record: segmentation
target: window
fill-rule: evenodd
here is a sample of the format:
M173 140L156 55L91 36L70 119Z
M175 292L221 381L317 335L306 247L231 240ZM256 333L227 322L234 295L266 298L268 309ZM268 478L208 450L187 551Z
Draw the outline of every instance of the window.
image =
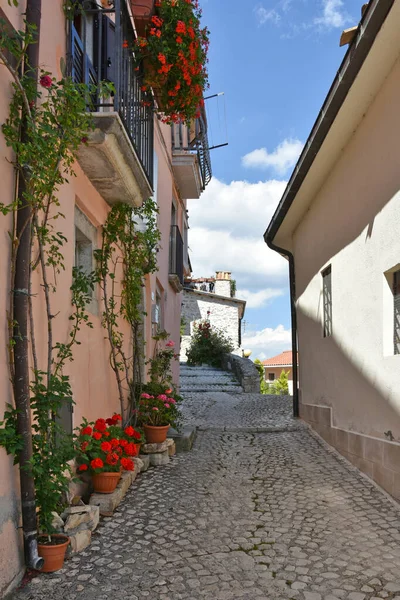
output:
M323 337L330 337L332 334L332 298L331 275L331 266L330 266L322 272L323 286Z
M268 380L270 381L274 381L275 379L275 374L273 373L268 373Z
M156 293L156 298L155 303L152 307L152 315L153 335L155 335L159 332L163 330L164 326L163 302L163 294L159 288Z
M97 229L79 209L75 206L75 262L74 266L81 269L84 273L88 275L92 273L95 267L94 258L94 250L96 249ZM97 301L95 291L94 289L92 292L92 300L88 306L88 308L93 314L97 314Z
M393 338L394 346L394 354L400 354L400 270L393 273L393 308L394 324L393 328L394 340Z

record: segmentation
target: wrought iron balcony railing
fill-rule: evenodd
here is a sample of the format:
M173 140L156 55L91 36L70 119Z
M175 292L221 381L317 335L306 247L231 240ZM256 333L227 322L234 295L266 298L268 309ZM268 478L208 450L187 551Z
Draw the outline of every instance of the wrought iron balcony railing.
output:
M183 285L184 279L184 245L183 240L181 234L177 225L171 226L170 235L169 262L169 275L174 276L178 278L180 284Z
M201 116L193 121L190 125L178 124L172 126L172 148L173 152L186 152L197 156L200 173L200 180L201 190L203 191L210 181L212 177L212 170L207 130L207 122L205 112L203 109Z
M115 86L115 94L110 98L92 97L93 110L99 113L117 112L132 143L151 187L153 183L153 161L154 127L152 106L148 106L147 100L141 90L141 72L136 65L133 52L135 35L125 0L115 0L112 7L104 9L89 1L83 0L82 7L71 24L71 75L76 82L97 85L99 81L109 81Z

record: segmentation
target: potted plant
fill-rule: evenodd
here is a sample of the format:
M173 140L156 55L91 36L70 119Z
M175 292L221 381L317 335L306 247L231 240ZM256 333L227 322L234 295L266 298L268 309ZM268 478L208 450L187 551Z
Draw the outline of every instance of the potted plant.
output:
M44 382L44 373L36 372L36 382L32 386L31 405L34 417L32 428L33 457L30 464L35 484L35 492L38 522L38 553L44 559L43 572L55 572L63 567L66 551L70 541L68 536L57 533L53 525L55 513L60 513L65 506L67 494L72 477L71 462L74 456L75 450L73 438L69 435L59 426L55 417L58 413L63 402L72 402L72 391L67 377L51 376L47 385Z
M161 384L149 383L143 387L143 391L138 402L138 421L142 424L147 443L162 443L166 440L168 431L170 427L179 428L180 412L178 406L179 398L176 398L172 388L166 389Z
M203 92L208 87L207 56L209 41L207 28L201 28L200 18L201 14L197 0L156 0L156 14L152 16L146 30L146 35L138 38L136 42L139 55L144 62L144 77L142 91L146 92L152 89L155 95L160 109L164 113L163 122L170 123L188 122L200 116L201 109L204 105Z
M107 419L99 418L93 423L89 423L85 418L79 430L79 438L78 473L88 472L91 474L94 491L98 493L112 493L118 484L122 470L134 471L134 464L132 457L137 455L138 451L135 443L142 439L142 434L130 426L121 429L122 416L115 414Z

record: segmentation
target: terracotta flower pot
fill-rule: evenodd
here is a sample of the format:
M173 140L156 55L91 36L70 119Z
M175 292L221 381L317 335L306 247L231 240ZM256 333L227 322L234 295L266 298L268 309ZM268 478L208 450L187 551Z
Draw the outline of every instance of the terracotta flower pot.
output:
M44 560L44 565L41 571L48 573L58 571L63 567L66 551L70 541L69 537L62 534L51 534L51 541L57 543L40 543L38 540L38 553ZM39 540L42 538L45 536L39 536Z
M106 472L92 475L92 480L95 493L112 493L116 488L118 483L121 476L121 472L119 471L117 472Z
M155 13L155 0L131 0L131 4L132 14L134 18L136 28L139 36L144 37L146 32L146 28L150 23L151 18Z
M136 450L136 454L133 456L138 457L140 453L141 443L136 443L138 444L134 444Z
M162 443L166 440L168 431L171 425L161 426L157 426L143 425L144 432L146 439L147 443Z

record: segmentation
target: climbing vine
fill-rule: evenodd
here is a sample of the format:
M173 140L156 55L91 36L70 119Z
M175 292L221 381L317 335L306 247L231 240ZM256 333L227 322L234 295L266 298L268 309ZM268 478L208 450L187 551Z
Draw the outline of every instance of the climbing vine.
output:
M11 31L6 22L0 21L0 66L6 69L11 77L12 96L9 109L9 115L1 129L7 145L13 152L12 162L18 182L18 195L0 203L0 213L9 218L11 225L9 233L11 258L10 265L10 300L7 315L10 377L14 390L16 406L8 405L0 429L0 444L18 461L26 443L32 444L31 458L20 465L21 469L29 472L34 481L41 530L50 533L52 529L52 511L56 510L62 493L69 485L69 461L73 455L72 441L57 424L57 417L64 403L73 401L69 377L64 372L65 364L73 359L73 346L79 343L77 338L82 325L92 326L85 309L91 299L96 277L75 268L72 273L70 330L67 342L54 341L53 324L57 314L53 307L53 300L59 278L65 269L64 258L66 237L57 225L64 216L60 209L58 191L74 174L74 164L79 146L86 141L86 137L92 126L91 116L87 109L90 99L96 94L110 94L110 87L103 84L97 89L75 83L65 74L58 80L48 72L35 69L29 65L27 50L36 42L36 28L25 20L24 30ZM26 429L23 436L16 428L21 409L17 406L15 373L16 361L15 347L22 336L14 308L16 294L28 296L29 346L32 357L32 368L30 374L30 405L34 419L31 432ZM29 231L29 281L27 289L15 289L17 257L24 236ZM34 302L45 308L47 328L47 344L44 358L38 350L35 333ZM21 214L25 218L21 227Z
M113 206L103 227L101 248L94 252L97 263L97 279L100 285L103 305L102 321L110 346L110 363L116 377L122 415L126 423L134 412L135 393L133 387L142 380L141 366L143 361L141 350L143 343L141 332L144 314L143 299L144 276L157 271L157 252L160 240L160 233L157 226L157 207L153 199L148 199L139 207L132 207L119 203ZM124 321L129 324L132 340L131 345L125 340L122 325ZM128 411L127 397L132 410Z

